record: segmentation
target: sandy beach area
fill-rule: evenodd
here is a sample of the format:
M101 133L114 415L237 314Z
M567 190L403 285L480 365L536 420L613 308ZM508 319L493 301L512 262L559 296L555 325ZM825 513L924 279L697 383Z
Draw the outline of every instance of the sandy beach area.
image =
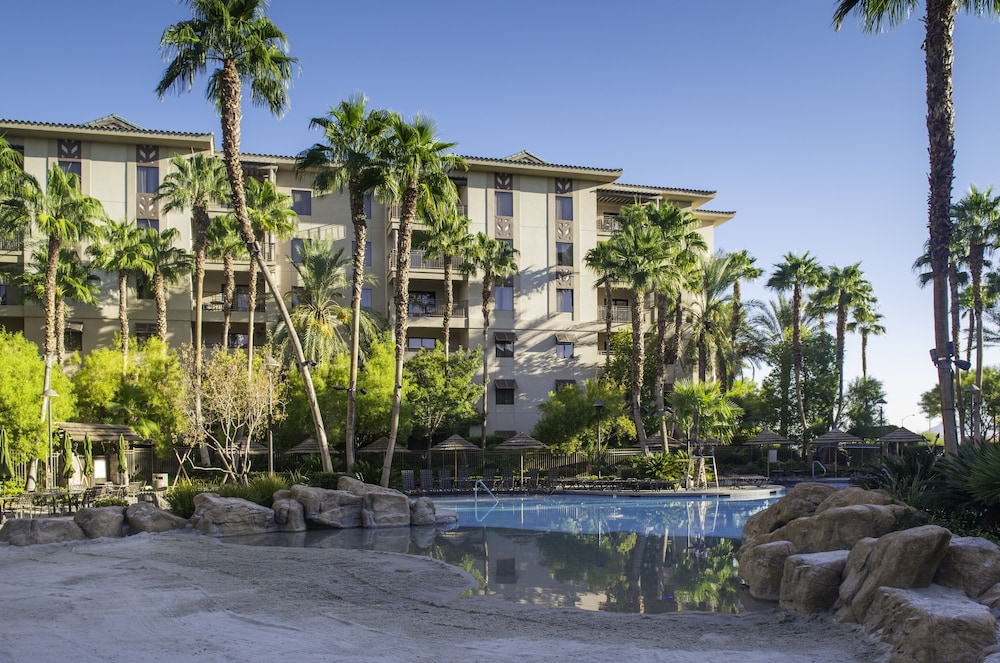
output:
M462 596L475 584L471 576L454 567L427 558L389 553L333 549L248 547L225 544L189 531L30 547L0 546L0 663L87 661L331 661L492 661L648 662L735 661L753 663L882 661L886 652L855 627L774 610L738 616L678 614L635 615L547 609L514 604L492 596Z

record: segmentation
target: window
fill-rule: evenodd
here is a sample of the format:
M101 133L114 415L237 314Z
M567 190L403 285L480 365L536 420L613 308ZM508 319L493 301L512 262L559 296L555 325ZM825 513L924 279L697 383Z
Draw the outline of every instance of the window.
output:
M66 173L75 175L79 178L82 186L82 144L81 140L60 139L57 144L57 157L59 167Z
M67 352L82 352L83 348L83 323L67 321L64 330L64 347Z
M311 191L307 190L292 190L292 209L299 215L311 215Z
M569 221L573 220L573 201L572 197L566 196L556 196L556 217L557 221Z
M556 242L557 262L557 266L571 266L574 264L573 259L573 244L569 242Z
M373 292L371 288L363 288L361 292L361 308L372 308L372 300Z
M368 193L364 195L364 208L365 216L367 220L372 220L372 205L373 201L372 194Z
M367 267L372 266L372 243L366 240L364 250L365 251L364 256L363 265ZM352 252L352 257L357 248L357 242L352 240L351 248Z
M159 233L159 219L146 219L140 218L136 220L136 224L138 228L143 229L151 229Z
M80 161L59 160L58 165L66 174L75 174L77 177L82 179L82 166Z
M512 191L495 191L496 212L496 216L505 217L513 217L513 195Z
M147 277L143 274L136 274L136 298L142 300L153 298L152 285Z
M310 242L312 241L304 238L297 237L291 239L290 254L290 258L293 264L301 264L303 261L303 254L306 242Z
M435 347L435 339L426 337L409 337L407 340L407 347L409 350L432 349Z
M577 384L576 380L570 379L555 379L555 388L556 390L567 387L576 388Z
M510 358L514 357L514 343L518 337L512 332L495 332L496 357Z
M244 333L236 333L230 332L227 341L227 346L231 349L239 349L248 347L248 335Z
M495 379L495 401L496 405L514 405L515 401L516 381L511 379Z
M555 334L556 346L556 357L562 359L570 359L574 357L576 337L570 334Z
M556 304L557 312L566 313L573 313L574 308L573 303L573 290L566 288L556 288Z
M159 185L158 167L154 166L137 166L137 193L153 194L157 193Z
M134 333L136 340L140 345L157 335L156 324L154 323L136 323Z
M416 317L431 316L436 313L436 294L433 292L411 291L408 296L408 311L410 316Z
M494 291L494 296L495 310L500 311L513 311L513 276L502 277L499 285L495 286Z
M293 286L290 292L290 302L293 308L299 305L304 299L306 295L305 287L297 286Z

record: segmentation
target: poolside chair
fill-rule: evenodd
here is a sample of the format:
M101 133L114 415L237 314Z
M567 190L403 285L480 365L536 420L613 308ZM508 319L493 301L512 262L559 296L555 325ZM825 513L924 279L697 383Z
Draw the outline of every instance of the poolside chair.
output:
M413 493L417 490L414 477L414 471L410 469L401 469L403 492L408 493Z
M472 491L472 483L470 477L470 472L469 468L460 468L457 470L456 485L456 489L460 492Z
M547 472L543 487L544 490L550 494L555 491L558 486L559 474L558 468L550 468Z
M453 482L450 469L441 469L439 472L439 491L448 493L454 492Z
M540 472L537 468L529 470L525 483L526 490L530 492L537 492L539 489Z
M485 485L492 490L497 487L496 467L488 467L483 470L483 478L482 480Z
M501 490L508 492L513 492L515 487L514 484L514 473L512 469L503 469L501 472L501 477L500 486Z
M434 484L433 471L429 469L421 469L419 476L420 488L422 492L426 493L435 492Z

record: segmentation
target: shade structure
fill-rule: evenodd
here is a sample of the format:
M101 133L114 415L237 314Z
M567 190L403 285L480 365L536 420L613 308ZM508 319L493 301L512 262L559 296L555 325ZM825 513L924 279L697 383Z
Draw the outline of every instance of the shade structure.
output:
M313 438L307 438L307 439L284 452L285 454L292 455L303 455L320 454L320 446L318 441Z
M358 452L371 453L385 453L388 449L389 437L382 436L374 441L362 447L358 448ZM394 449L394 453L409 453L409 450L398 445Z
M815 445L831 445L854 444L863 444L863 441L855 436L835 428L813 439L812 442Z
M457 475L458 457L459 452L474 451L480 451L480 447L470 442L458 434L455 434L430 448L430 452L445 452L450 451L454 452L454 469L455 475Z
M62 461L63 465L62 474L63 478L69 481L74 476L75 472L73 461L74 459L72 437L64 432L62 442Z
M14 473L13 464L8 442L7 433L5 428L0 428L0 480L8 480L14 477Z
M531 450L539 450L543 449L548 450L548 446L541 442L522 432L520 432L514 436L497 445L494 449L501 450L515 450L520 451L520 469L522 478L524 474L524 451Z
M85 435L83 443L83 475L88 478L94 476L95 468L93 458L93 445L89 435Z
M917 444L926 443L927 439L920 435L909 430L902 426L883 436L880 441L884 448L887 449L894 447L898 456L900 447Z
M794 444L792 441L777 433L768 429L762 430L758 435L745 442L746 445L757 445L762 446L778 444L779 445L790 445Z
M269 453L268 448L260 443L255 442L251 442L249 446L248 455L265 455Z
M119 474L121 475L123 484L127 485L128 473L127 453L128 443L123 435L121 435L118 442L117 457Z

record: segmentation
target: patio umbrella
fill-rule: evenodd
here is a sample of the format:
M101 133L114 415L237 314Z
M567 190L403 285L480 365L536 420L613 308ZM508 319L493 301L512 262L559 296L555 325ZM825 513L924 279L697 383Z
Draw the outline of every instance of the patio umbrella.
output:
M6 428L0 428L0 480L8 480L13 478L14 474L14 470L7 437Z
M127 451L128 445L123 435L120 435L118 444L117 457L119 473L123 478L123 484L127 484L128 471L127 456Z
M521 475L523 478L524 462L524 450L533 450L548 449L549 447L543 443L522 432L521 432L496 446L495 449L502 450L515 450L520 451L520 465Z
M765 429L753 438L749 440L744 444L749 445L759 445L761 446L777 444L782 445L791 445L793 442L773 431Z
M456 476L457 474L457 459L459 451L479 451L480 447L470 442L458 434L456 434L429 448L432 452L437 451L441 452L454 451L454 470Z
M84 436L83 449L83 473L84 477L94 477L95 469L93 459L93 446L88 433Z
M63 478L69 481L75 474L73 463L74 458L72 442L70 435L63 433L62 456L63 467L62 474Z

